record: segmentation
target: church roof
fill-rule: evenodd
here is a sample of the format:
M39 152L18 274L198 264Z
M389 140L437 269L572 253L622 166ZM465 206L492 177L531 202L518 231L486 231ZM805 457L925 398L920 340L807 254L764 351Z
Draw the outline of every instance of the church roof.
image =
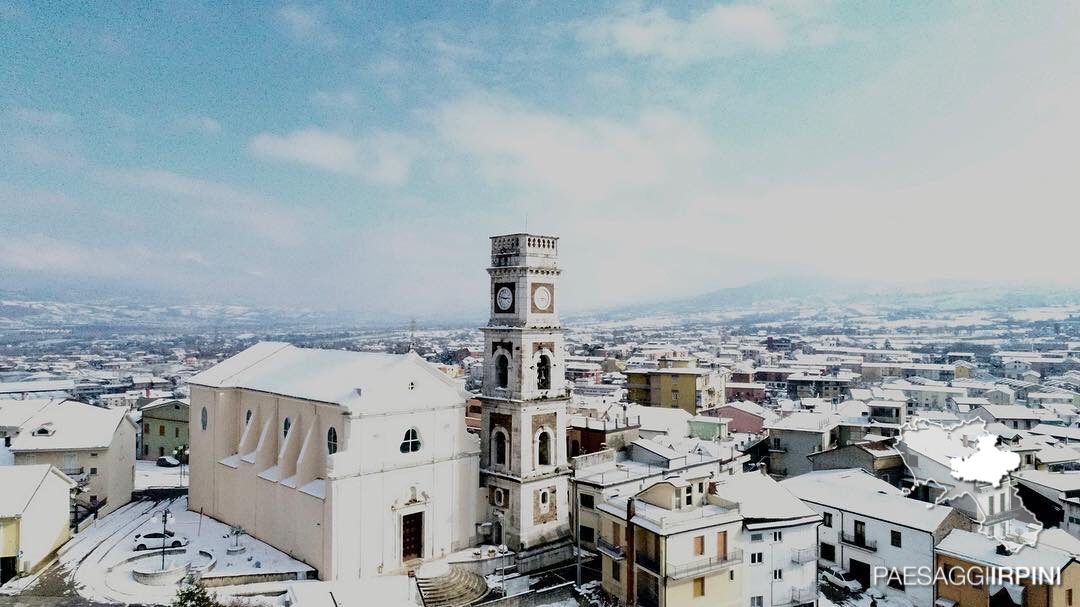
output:
M357 414L427 409L463 404L465 396L463 388L414 353L402 355L302 348L279 342L261 342L189 379L189 384L214 388L240 388L301 399L340 405Z

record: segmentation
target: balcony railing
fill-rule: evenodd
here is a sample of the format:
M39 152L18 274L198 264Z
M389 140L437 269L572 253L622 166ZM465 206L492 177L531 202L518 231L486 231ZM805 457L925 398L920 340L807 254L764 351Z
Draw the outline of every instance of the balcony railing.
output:
M796 564L803 564L817 560L816 548L810 546L809 548L793 549L791 555L792 562Z
M660 574L661 572L660 566L657 558L644 552L639 551L635 553L635 562L645 568L655 573Z
M680 579L712 571L721 570L742 562L744 552L740 549L733 549L723 556L704 557L681 563L669 563L667 567L667 576L673 579Z
M843 531L840 535L843 543L870 551L877 551L877 542L873 540L868 540L862 536L856 536Z
M597 539L596 545L599 551L606 554L614 560L623 560L625 557L625 551L622 546L616 545L605 538L601 537Z

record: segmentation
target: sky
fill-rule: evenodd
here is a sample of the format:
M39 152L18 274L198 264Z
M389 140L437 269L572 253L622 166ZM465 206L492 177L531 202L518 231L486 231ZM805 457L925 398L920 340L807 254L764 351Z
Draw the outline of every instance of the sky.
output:
M559 303L564 311L660 301L777 276L818 276L886 281L955 280L1078 282L1076 165L1080 125L1080 46L1075 35L1080 3L681 2L672 4L595 2L43 3L0 1L0 290L150 294L165 301L260 304L430 317L482 313L487 307L488 235L526 231L559 236L563 277Z

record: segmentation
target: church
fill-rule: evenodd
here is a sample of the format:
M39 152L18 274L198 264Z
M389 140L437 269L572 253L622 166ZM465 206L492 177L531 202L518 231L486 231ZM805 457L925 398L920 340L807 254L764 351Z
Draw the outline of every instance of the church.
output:
M520 571L534 570L571 557L566 434L568 391L565 381L563 336L557 313L558 238L515 233L491 238L490 319L483 331L485 352L480 441L465 430L465 401L472 395L416 354L396 355L301 348L284 343L261 342L191 378L189 508L231 525L313 566L322 580L346 580L406 572L479 544L505 545L517 554Z

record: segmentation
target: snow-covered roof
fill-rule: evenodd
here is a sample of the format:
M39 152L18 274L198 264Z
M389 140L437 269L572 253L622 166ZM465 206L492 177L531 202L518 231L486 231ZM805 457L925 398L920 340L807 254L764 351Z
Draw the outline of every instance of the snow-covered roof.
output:
M1066 566L1072 557L1067 553L1051 547L1039 545L1026 547L1012 554L999 554L997 549L1000 542L980 533L975 533L954 528L936 547L936 552L976 563L1004 567L1054 568Z
M740 474L718 477L716 483L716 494L723 499L740 504L740 509L748 523L754 522L788 520L817 516L815 512L779 483L767 475L757 472L748 472Z
M241 388L301 399L340 405L355 413L372 413L393 410L418 410L465 402L466 395L460 385L412 352L404 355L301 348L279 342L261 342L189 379L187 383L212 388Z
M28 420L23 426L22 430L12 443L11 448L12 452L31 451L48 451L108 448L119 425L125 422L134 424L126 415L126 410L121 408L107 409L69 400L52 402Z
M1052 418L1054 415L1047 411L1043 411L1019 405L982 405L982 409L997 419L1041 419Z
M759 404L749 401L734 401L736 402L725 403L723 407L730 407L762 418L766 420L775 418L778 415L773 411Z
M0 399L0 427L19 428L29 419L38 412L57 399L28 399L24 400L6 399Z
M929 532L935 531L954 509L943 505L930 505L904 496L899 489L861 469L840 469L815 471L784 480L780 484L802 500Z
M0 487L4 487L0 494L0 518L8 518L22 515L28 504L49 473L56 474L71 486L76 486L73 481L50 464L37 464L35 465L0 466Z

